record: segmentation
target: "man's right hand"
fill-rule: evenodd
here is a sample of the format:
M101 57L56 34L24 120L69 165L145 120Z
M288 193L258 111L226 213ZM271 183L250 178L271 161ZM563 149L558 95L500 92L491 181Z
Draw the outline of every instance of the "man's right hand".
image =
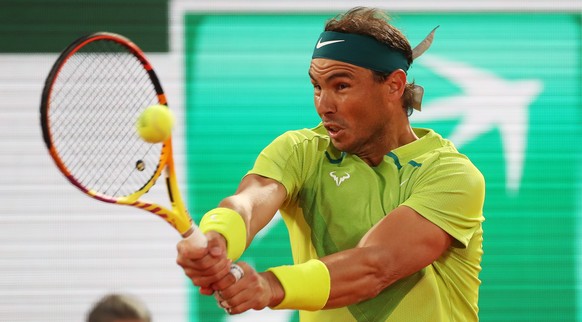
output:
M223 236L216 232L210 231L205 234L208 240L207 247L202 248L193 240L193 235L180 241L177 245L177 264L181 266L188 277L192 280L193 284L200 287L200 293L206 295L212 295L214 291L213 284L225 278L230 272L231 260L226 257L226 242Z

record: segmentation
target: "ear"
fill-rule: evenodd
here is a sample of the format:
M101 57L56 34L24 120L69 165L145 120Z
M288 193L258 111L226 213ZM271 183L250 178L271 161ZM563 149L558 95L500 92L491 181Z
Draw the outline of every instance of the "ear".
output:
M404 92L406 85L407 80L405 72L401 69L397 69L389 75L389 76L386 80L388 88L389 95L394 95L397 100L401 98Z

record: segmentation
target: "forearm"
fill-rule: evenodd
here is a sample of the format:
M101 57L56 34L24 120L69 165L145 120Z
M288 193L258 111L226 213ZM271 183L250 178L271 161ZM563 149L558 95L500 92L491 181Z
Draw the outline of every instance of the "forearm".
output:
M339 307L359 302L376 296L383 290L399 280L411 275L429 265L444 253L450 246L452 239L447 233L408 207L399 207L377 224L363 237L355 248L332 254L321 259L328 267L331 277L331 287L330 296L326 308Z
M273 217L283 202L286 196L286 190L281 184L271 179L255 175L247 175L242 181L235 194L224 199L219 203L219 207L223 207L232 209L239 213L245 223L247 231L246 246L248 247L254 237Z
M333 254L322 258L321 261L327 266L330 273L330 283L331 285L329 298L324 308L334 308L346 306L366 300L375 297L384 289L402 277L394 266L389 265L390 260L387 259L385 255L381 258L375 254L374 248L355 248Z
M285 296L275 298L270 301L270 305L276 309L286 309L317 310L325 308L335 308L350 305L374 297L383 289L398 279L397 275L386 274L386 270L379 264L374 256L368 253L372 249L357 248L343 251L324 257L320 260L314 259L302 264L275 267L262 274L273 272L275 279L268 279L272 290L272 295L281 294Z
M329 291L320 309L328 309L342 307L356 303L375 297L384 289L403 277L401 267L397 263L395 259L390 266L391 259L385 253L379 256L383 250L372 247L357 247L320 258L319 262L325 265L327 277L323 276L321 272L316 272L316 277L310 271L303 273L311 276L304 275L290 279L286 276L277 274L277 279L271 282L271 287L282 292L284 296L270 302L275 303L274 307L278 308L280 301L287 300L288 292L291 292L293 297L297 297L297 289L304 290L305 294L299 294L308 298L306 301L295 301L291 306L287 304L282 308L306 310L312 310L311 303L320 300L319 296L311 298L317 290L326 286L319 283L326 283ZM292 270L304 264L285 267ZM276 292L272 294L281 294Z
M356 247L335 253L321 258L329 273L329 295L323 308L335 308L353 304L377 296L380 292L400 279L407 277L427 266L443 254L451 244L451 237L445 232L409 208L400 207L372 228L360 241ZM314 288L311 284L305 283L305 288Z

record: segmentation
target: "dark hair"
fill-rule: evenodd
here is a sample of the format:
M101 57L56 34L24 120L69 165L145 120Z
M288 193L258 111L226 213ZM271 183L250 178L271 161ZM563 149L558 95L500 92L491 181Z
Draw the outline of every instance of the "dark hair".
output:
M87 317L87 322L113 322L122 319L136 319L145 322L151 322L151 314L144 304L134 297L128 295L116 294L111 294L104 297L94 305Z
M372 37L384 44L403 53L410 64L412 63L412 49L408 41L401 31L396 28L389 23L390 17L384 12L376 8L356 7L331 19L325 24L325 31L331 31L354 34L364 35ZM403 107L407 111L407 115L412 114L412 93L413 83L406 85L402 98ZM390 74L376 71L372 71L375 82L384 82Z

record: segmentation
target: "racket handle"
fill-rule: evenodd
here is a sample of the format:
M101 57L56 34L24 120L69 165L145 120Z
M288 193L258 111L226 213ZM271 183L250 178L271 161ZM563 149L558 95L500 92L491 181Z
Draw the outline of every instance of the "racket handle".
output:
M192 238L191 243L200 248L204 248L208 246L208 241L206 237L202 232L196 225L192 225L190 229L183 234L183 238ZM241 279L244 275L244 270L238 265L233 263L230 267L230 272L235 278L235 282Z
M207 247L208 243L208 241L206 237L199 228L195 225L192 226L192 227L183 234L183 238L189 238L195 247L203 248Z

